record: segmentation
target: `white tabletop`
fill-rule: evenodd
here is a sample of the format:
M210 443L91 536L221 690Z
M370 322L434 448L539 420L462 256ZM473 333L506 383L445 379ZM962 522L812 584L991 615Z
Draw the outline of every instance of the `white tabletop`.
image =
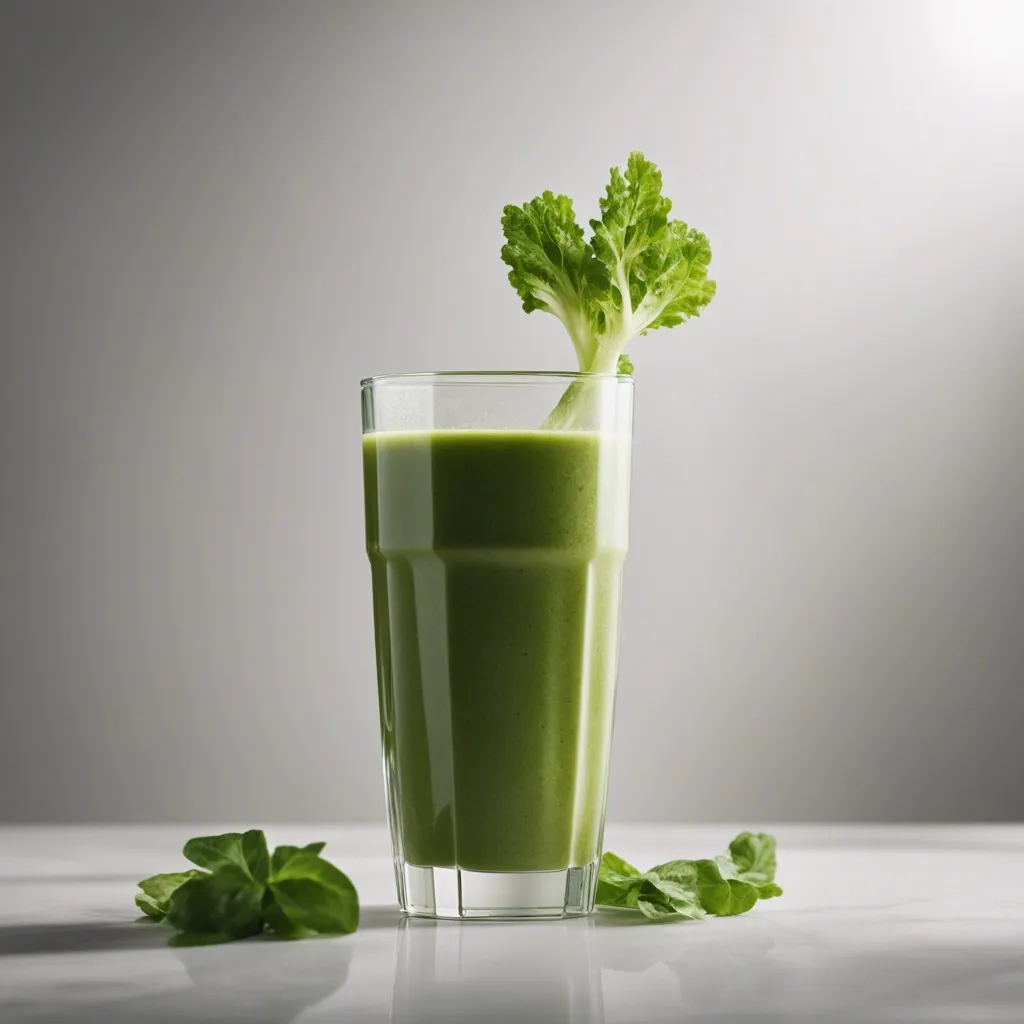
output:
M568 922L501 923L402 922L396 909L386 833L373 827L268 827L271 844L328 839L327 854L349 873L360 891L364 922L353 936L295 942L258 939L215 947L172 949L163 926L139 919L132 899L137 878L178 867L184 839L221 830L207 825L148 828L0 828L0 1021L127 1022L366 1022L591 1021L628 1024L671 1021L762 1022L1024 1022L1024 827L788 827L776 829L783 898L762 904L743 917L655 925L613 913ZM724 827L609 827L605 845L643 867L672 857L710 855L722 850L735 830Z

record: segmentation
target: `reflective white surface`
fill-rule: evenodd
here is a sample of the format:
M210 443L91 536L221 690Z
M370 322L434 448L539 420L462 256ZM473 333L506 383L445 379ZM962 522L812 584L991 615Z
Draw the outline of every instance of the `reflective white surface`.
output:
M139 920L133 904L134 881L152 872L175 869L184 839L216 829L178 826L171 828L0 828L0 1021L128 1022L373 1022L546 1021L649 1022L1024 1022L1024 827L779 828L782 899L761 905L744 918L652 925L613 913L575 921L508 924L402 921L396 909L386 833L377 828L269 828L270 843L330 840L326 852L353 877L362 896L363 924L355 936L290 943L264 939L208 948L170 949L163 927ZM609 827L606 845L644 867L672 856L701 856L720 851L735 831L727 827Z

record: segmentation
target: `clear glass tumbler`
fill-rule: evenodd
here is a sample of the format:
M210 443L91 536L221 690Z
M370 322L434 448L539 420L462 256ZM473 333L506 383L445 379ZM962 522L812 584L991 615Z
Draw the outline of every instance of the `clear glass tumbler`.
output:
M592 912L602 844L617 671L621 580L628 539L632 378L613 374L471 372L379 376L362 382L363 444L367 549L371 563L382 741L389 817L400 906L410 915L461 918L564 917Z

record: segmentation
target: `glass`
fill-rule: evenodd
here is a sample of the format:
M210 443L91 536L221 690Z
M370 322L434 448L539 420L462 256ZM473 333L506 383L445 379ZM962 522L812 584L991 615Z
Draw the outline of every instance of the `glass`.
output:
M372 576L380 714L388 808L400 907L409 915L460 918L566 917L592 912L602 843L617 670L620 594L628 531L632 378L613 374L525 373L441 373L384 376L362 381L364 483L367 546Z

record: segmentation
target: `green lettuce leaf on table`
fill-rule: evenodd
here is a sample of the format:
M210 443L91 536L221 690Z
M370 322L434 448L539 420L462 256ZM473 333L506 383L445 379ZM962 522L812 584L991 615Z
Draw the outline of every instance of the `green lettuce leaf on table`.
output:
M758 901L783 895L775 880L776 868L775 839L769 834L743 832L731 842L727 853L711 859L669 861L642 872L614 853L605 853L600 864L596 903L601 906L638 910L649 918L657 920L702 918L707 915L732 916L749 911Z
M135 903L148 917L168 923L176 933L171 942L176 945L199 945L225 942L271 931L282 938L293 939L325 934L347 934L356 930L359 922L358 894L350 879L333 864L320 856L326 844L319 842L302 847L278 846L271 856L262 830L194 838L184 845L183 855L198 867L188 871L155 875L139 882Z

